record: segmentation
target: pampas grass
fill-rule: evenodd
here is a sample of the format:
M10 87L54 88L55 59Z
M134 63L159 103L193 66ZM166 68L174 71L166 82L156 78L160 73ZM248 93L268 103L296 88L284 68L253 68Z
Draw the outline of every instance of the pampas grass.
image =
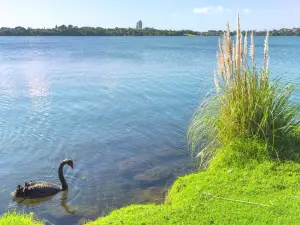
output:
M230 36L230 27L227 23L227 30L218 43L219 49L216 54L217 60L217 70L214 74L214 81L217 92L216 96L203 100L202 105L196 112L189 126L187 136L192 152L203 158L210 158L216 155L218 147L226 144L237 137L246 138L253 138L266 141L279 156L276 146L279 140L286 139L288 135L294 131L298 124L297 118L299 107L292 104L289 99L295 88L292 84L281 85L279 77L270 81L269 76L269 51L268 47L269 31L265 37L264 54L264 66L260 69L257 68L255 60L255 52L253 32L251 33L249 50L248 54L247 31L244 37L241 32L239 15L237 21L237 29L235 43ZM249 58L252 65L248 65ZM269 154L273 154L271 150Z

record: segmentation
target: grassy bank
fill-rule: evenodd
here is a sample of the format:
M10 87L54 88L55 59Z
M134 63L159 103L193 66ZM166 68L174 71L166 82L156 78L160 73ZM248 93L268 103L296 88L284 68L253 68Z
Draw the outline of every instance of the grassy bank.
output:
M186 36L193 37L198 35L192 34L184 34L184 36Z
M168 193L165 204L161 205L132 205L113 212L108 216L89 223L89 225L108 224L218 224L299 224L300 220L299 214L300 208L300 190L299 177L300 165L290 162L280 164L266 161L260 164L250 164L246 167L242 168L235 167L212 170L189 175L178 179Z
M29 214L21 214L14 212L12 213L6 213L1 217L0 218L0 224L3 225L43 225L43 223L34 219L33 213Z

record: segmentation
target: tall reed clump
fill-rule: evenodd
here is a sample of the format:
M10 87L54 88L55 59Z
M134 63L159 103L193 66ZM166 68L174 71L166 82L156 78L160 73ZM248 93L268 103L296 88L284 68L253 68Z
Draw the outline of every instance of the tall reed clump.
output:
M236 138L247 138L261 140L269 145L267 154L279 157L285 154L282 143L290 138L294 132L298 124L297 118L299 110L299 106L292 104L289 98L296 87L290 84L281 85L278 78L270 80L269 75L269 66L268 43L269 33L265 36L264 55L264 63L262 68L258 69L255 58L253 31L251 34L249 52L248 49L247 32L243 35L240 28L240 21L238 15L237 25L236 40L231 40L229 23L227 26L227 30L224 34L222 40L219 39L217 55L217 66L218 70L214 74L214 78L215 86L217 91L215 96L204 100L196 112L189 126L187 137L188 141L193 152L198 154L202 158L214 156L218 153L219 147L229 143Z

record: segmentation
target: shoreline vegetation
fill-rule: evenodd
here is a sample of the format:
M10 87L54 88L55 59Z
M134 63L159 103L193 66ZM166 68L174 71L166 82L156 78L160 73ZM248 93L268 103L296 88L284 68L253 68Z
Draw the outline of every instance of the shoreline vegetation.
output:
M188 30L162 30L151 28L138 29L130 28L118 28L86 27L81 27L70 25L62 25L51 28L25 28L20 26L14 27L16 28L2 27L0 29L0 36L222 36L227 31L221 30L211 30L202 32L198 31ZM300 28L284 28L276 30L274 29L269 31L269 36L300 36ZM253 31L255 36L265 36L268 31ZM236 35L236 31L230 32L231 37L232 36ZM245 35L246 31L241 31L242 34Z
M41 225L45 224L41 221L38 221L35 217L34 219L34 214L32 213L27 214L14 212L9 212L7 213L6 213L0 217L0 224L3 225Z
M178 178L168 192L164 204L156 204L132 205L115 210L108 215L86 223L89 225L108 224L242 224L298 224L300 207L300 162L300 145L299 106L291 103L290 98L295 88L291 83L281 84L279 78L270 78L269 69L268 40L270 33L266 32L263 68L259 69L256 66L253 32L250 36L250 47L248 43L248 35L241 32L238 15L236 40L231 39L229 24L223 37L219 40L217 56L218 68L214 76L216 91L212 97L203 100L192 119L187 133L187 137L192 153L200 159L199 171L195 173ZM5 216L0 219L0 224L6 224ZM33 221L24 224L35 224Z

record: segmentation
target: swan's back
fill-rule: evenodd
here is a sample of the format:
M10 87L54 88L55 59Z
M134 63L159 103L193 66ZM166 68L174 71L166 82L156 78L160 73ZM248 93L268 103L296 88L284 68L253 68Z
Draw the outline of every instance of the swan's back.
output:
M21 187L23 196L19 196L21 197L32 198L42 198L48 196L53 195L57 193L62 190L61 187L55 184L42 181L36 182L30 181L32 182L26 182L24 186L25 187ZM18 193L16 192L12 194L15 195L17 197Z
M26 197L35 198L45 197L51 195L53 195L61 191L61 187L55 184L41 181L42 182L30 182L30 184L26 186L25 187L25 195Z

